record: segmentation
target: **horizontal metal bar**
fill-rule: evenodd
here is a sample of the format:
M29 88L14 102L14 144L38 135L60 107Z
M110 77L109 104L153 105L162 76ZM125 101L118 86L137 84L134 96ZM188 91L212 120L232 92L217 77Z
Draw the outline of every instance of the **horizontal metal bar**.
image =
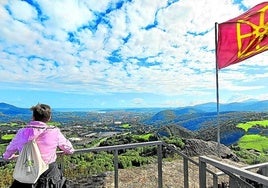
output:
M241 168L239 167L234 166L224 163L221 162L210 158L205 156L200 156L199 159L202 162L208 163L208 164L212 165L221 170L224 170L234 174L236 174L245 178L247 178L251 180L253 180L259 183L264 185L268 185L268 179L267 177L260 174L255 173Z
M145 142L137 143L127 144L119 145L107 146L91 148L79 149L78 149L73 152L77 153L92 152L107 151L111 151L125 149L129 149L138 147L151 146L155 146L162 145L162 141L153 141L151 142Z
M94 152L107 151L111 151L125 149L129 149L138 147L151 146L156 146L161 145L164 143L161 141L150 141L152 142L147 142L135 143L119 145L108 146L98 147L91 148L77 149L73 152L76 153ZM57 154L61 154L65 152L62 151L57 151ZM1 156L0 158L0 162L3 161L5 161Z
M268 166L268 162L264 162L266 163L261 163L247 166L241 167L240 168L242 169L249 170L262 167L267 166ZM225 173L223 172L217 172L216 175L218 176L225 175Z

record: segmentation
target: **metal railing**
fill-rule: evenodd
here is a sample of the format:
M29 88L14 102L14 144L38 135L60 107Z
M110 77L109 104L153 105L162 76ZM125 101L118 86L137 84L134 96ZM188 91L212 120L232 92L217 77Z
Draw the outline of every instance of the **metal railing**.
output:
M184 177L183 182L184 188L189 188L189 162L199 167L199 188L205 188L207 185L207 180L208 178L206 174L207 173L211 174L213 178L213 188L218 188L219 184L219 176L226 175L233 176L240 176L248 179L253 180L264 185L264 186L268 186L268 177L249 171L248 170L256 168L266 168L266 175L268 175L268 163L263 163L261 164L248 166L239 168L225 163L223 163L205 156L200 156L198 162L192 159L186 155L165 143L161 141L154 141L150 142L146 142L129 144L108 146L91 148L78 149L73 153L80 153L95 152L108 151L113 152L114 160L113 158L114 166L114 187L117 188L119 187L119 182L118 163L119 165L118 152L120 150L131 149L139 147L152 146L157 146L157 154L158 176L158 188L163 188L163 170L162 172L163 146L171 150L172 150L183 158L183 171ZM214 172L207 168L207 163L221 170L221 172ZM0 162L3 162L3 159L0 158ZM62 152L58 152L59 154Z
M189 188L189 164L192 163L194 165L199 166L199 162L196 161L189 157L183 153L175 149L164 142L163 141L163 146L167 147L168 148L173 151L179 155L183 158L183 169L184 179L183 184L184 182L184 188ZM214 172L209 169L206 168L205 171L209 173L213 176L213 188L218 188L218 176L223 175L221 174L218 175L218 174Z
M120 150L131 149L139 147L152 146L156 146L157 148L157 153L158 173L158 188L162 188L163 187L162 168L162 148L163 142L161 141L153 141L151 142L146 142L129 144L119 145L108 146L91 148L79 149L77 149L73 152L79 154L77 153L95 152L108 151L112 151L114 156L114 187L117 188L118 188L119 184L118 177L119 177L118 172L118 162L119 164L118 156L118 151ZM4 163L3 164L7 162L2 158L0 158L0 163ZM63 153L62 151L58 151L57 154L59 154Z
M164 142L160 141L154 141L150 142L145 142L129 144L119 145L108 146L91 148L77 149L75 150L74 154L93 152L100 152L102 151L113 152L114 172L114 187L117 188L119 187L119 182L118 163L119 165L118 152L120 150L131 149L139 147L152 146L156 146L157 148L157 158L158 180L157 185L158 183L158 188L162 188L163 186L163 170L162 172L163 147L165 147L171 150L180 155L183 159L183 164L184 188L189 188L189 163L191 163L197 166L198 168L199 163L195 161L181 152L175 149ZM208 169L205 170L215 176L216 174ZM63 152L59 151L58 153L59 155ZM3 159L0 159L0 163L1 161ZM215 182L215 186L216 184L218 182Z
M115 188L118 188L119 184L118 165L118 151L124 149L131 149L139 147L150 146L157 146L157 153L158 173L158 188L162 188L163 186L163 180L162 161L163 157L162 154L163 148L161 147L165 147L181 156L183 159L183 172L184 180L183 182L184 188L189 188L189 164L191 163L194 165L199 166L199 162L196 161L192 159L183 153L174 148L162 141L154 141L150 142L146 142L129 144L119 145L108 146L92 148L87 148L83 149L75 150L75 153L95 152L106 151L113 151L114 159L114 182ZM213 176L213 188L219 187L218 186L218 176L224 175L222 174L218 174L206 168L205 171L209 173Z
M119 180L118 169L118 161L119 163L118 156L118 151L120 150L138 148L136 147L153 146L157 146L157 153L158 173L158 188L162 188L163 187L162 168L162 148L163 142L161 141L154 141L150 142L146 142L129 144L119 145L108 146L92 148L88 148L75 150L74 154L75 153L95 152L108 151L113 151L114 159L114 187L117 188L118 188L119 184L118 178Z
M268 163L262 163L260 164L243 167L239 167L224 163L211 158L205 156L201 156L200 158L199 156L199 182L200 188L206 188L206 178L207 164L209 164L217 168L223 172L217 173L215 174L214 178L216 178L215 181L217 181L219 176L226 174L230 177L230 183L229 188L236 187L252 187L252 186L244 180L247 179L262 185L262 187L267 187L268 185L268 179L267 175L268 167ZM250 170L255 168L261 168L265 170L264 175L259 174L255 172L249 171ZM213 187L216 188L215 184ZM239 185L244 185L242 186L237 186Z

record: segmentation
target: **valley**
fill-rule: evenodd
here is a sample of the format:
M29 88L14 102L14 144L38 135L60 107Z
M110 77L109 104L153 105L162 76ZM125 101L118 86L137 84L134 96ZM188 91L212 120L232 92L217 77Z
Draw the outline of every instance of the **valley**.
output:
M53 111L53 116L50 125L59 127L62 131L71 141L76 149L81 149L102 146L107 146L161 140L175 147L181 151L190 154L194 157L209 151L212 152L205 154L216 155L217 129L219 124L220 128L220 135L221 143L225 145L233 154L230 157L248 164L254 164L262 162L267 162L266 151L268 151L268 144L261 145L261 149L252 147L248 148L247 140L241 145L239 140L250 134L261 134L265 140L267 130L266 125L260 126L262 122L267 122L268 118L268 112L240 111L229 111L221 112L218 117L216 112L210 112L191 107L182 109L135 109L84 111ZM112 155L109 153L96 153L94 154L76 154L64 159L66 165L71 164L72 168L68 169L65 173L67 177L71 179L84 178L94 174L112 170ZM6 107L2 111L0 103L0 153L4 152L5 148L19 128L24 127L31 118L31 112L27 109L20 109L11 105ZM136 149L132 151L125 151L119 154L120 161L119 167L125 169L135 166L139 167L150 163L155 156L156 153L154 149L149 148L145 149ZM3 173L7 173L7 182L11 182L11 175L8 169L12 168L12 164L8 167L4 164L0 170ZM173 158L174 154L166 149L164 154L165 158ZM259 122L254 125L244 127L240 125L250 123L251 122ZM207 148L210 144L207 142L214 142L214 147ZM88 171L85 169L96 169L93 171ZM80 171L83 171L84 175L82 177ZM258 138L258 143L262 143ZM128 160L128 164L123 162Z

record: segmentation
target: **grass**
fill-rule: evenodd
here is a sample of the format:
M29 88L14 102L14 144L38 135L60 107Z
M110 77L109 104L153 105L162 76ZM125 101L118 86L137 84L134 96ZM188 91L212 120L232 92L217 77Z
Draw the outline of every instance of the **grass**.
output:
M260 121L252 121L244 123L240 123L236 126L239 128L240 128L244 129L247 133L248 129L252 128L252 127L257 125L262 127L267 128L268 126L268 120L264 120Z
M121 128L128 129L132 127L128 124L124 124L120 126L123 127Z
M268 151L268 138L265 136L263 136L254 134L252 135L246 135L240 138L239 143L238 141L238 146L245 149L253 149L260 152L264 152Z
M3 140L9 141L7 140L12 140L15 135L16 134L8 134L4 135L0 138Z
M240 139L238 142L239 147L248 150L253 149L262 153L266 153L268 150L268 137L256 134L247 134L240 138ZM243 128L247 133L249 129L255 126L263 127L264 128L268 128L268 120L263 120L259 121L252 121L244 123L240 123L236 126L239 128Z
M8 126L10 124L8 123L0 123L0 126Z
M19 124L15 122L12 122L8 123L0 123L0 126L9 126L14 127L19 125Z
M153 134L151 133L147 133L149 134L137 135L133 135L133 137L134 139L148 141L149 139Z
M58 127L62 124L60 122L56 122L50 121L51 122L47 122L47 125Z

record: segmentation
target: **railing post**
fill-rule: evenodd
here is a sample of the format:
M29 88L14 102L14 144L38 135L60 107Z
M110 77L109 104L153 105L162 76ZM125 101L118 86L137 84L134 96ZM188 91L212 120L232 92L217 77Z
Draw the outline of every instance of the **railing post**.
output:
M200 156L199 158L199 182L200 186L198 187L202 188L206 188L206 163L200 159L202 158Z
M183 160L184 175L184 188L189 188L189 179L188 164L188 159L184 157Z
M157 151L158 157L158 188L162 188L163 187L162 172L162 144L159 144L158 147Z
M116 148L114 151L114 184L115 188L118 188L118 151Z
M213 188L218 188L218 176L215 174L213 174Z
M261 169L258 169L262 172L259 174L265 175L263 176L268 176L268 166L267 165L265 166L259 168ZM264 188L268 188L268 186L264 185L261 186Z

